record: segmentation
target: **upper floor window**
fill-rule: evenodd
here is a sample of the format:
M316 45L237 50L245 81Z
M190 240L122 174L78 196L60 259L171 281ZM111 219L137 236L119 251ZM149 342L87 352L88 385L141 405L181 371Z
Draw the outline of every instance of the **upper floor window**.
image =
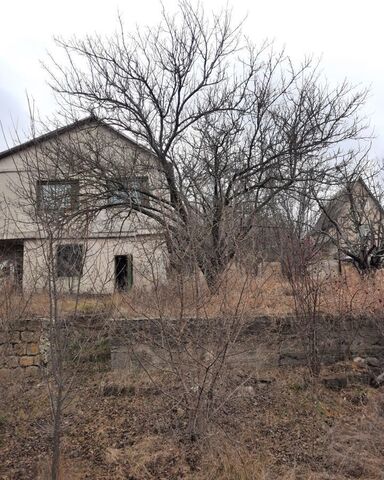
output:
M110 194L109 199L110 203L118 205L119 204L129 204L135 206L143 206L145 207L149 205L149 198L147 194L149 191L148 177L144 176L133 176L135 177L130 177L113 180L111 180L108 189Z
M37 186L37 203L38 209L44 211L59 212L73 210L77 207L78 203L79 189L79 182L76 180L48 180L46 181L38 181Z
M371 229L369 224L363 224L359 226L359 232L360 236L365 237L367 237L369 234Z

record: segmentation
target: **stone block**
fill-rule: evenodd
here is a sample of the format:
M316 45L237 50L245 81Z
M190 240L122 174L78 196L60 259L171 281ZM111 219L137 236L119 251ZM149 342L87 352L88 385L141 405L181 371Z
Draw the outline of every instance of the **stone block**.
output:
M0 382L8 380L12 372L12 370L7 368L0 368Z
M348 378L345 376L340 376L336 377L326 378L322 379L322 383L326 386L325 387L331 390L338 391L342 390L342 389L347 387L348 383Z
M26 351L27 355L35 355L39 354L39 345L36 343L30 343L26 345Z
M12 350L13 350L13 354L16 355L21 356L26 354L26 345L23 343L16 343L18 344L14 344Z
M32 366L34 365L34 361L35 357L31 356L23 356L19 358L19 365L23 367Z
M383 385L384 385L384 372L383 372L375 378L373 384L375 387L379 387Z
M41 358L40 355L36 355L32 357L33 359L33 365L36 366L40 366L41 362Z
M367 365L373 367L377 368L380 367L380 361L375 357L367 357L366 359Z
M37 366L27 366L24 371L24 373L28 376L35 376L39 374L40 372L40 368Z
M38 342L39 340L39 332L38 332L25 331L21 332L21 337L22 341L29 342Z
M35 319L31 320L29 320L25 322L25 329L29 331L39 331L41 328L41 320Z
M23 373L24 369L19 366L18 367L9 369L8 370L10 374L8 378L10 383L13 382L18 382L23 375Z
M21 341L21 336L19 331L12 331L8 333L9 337L9 342L12 343L20 343Z
M9 356L7 357L6 358L6 364L8 368L14 368L18 367L19 363L18 358L17 356Z
M6 344L2 345L0 345L0 357L4 356L9 355L10 351L11 350L10 345Z

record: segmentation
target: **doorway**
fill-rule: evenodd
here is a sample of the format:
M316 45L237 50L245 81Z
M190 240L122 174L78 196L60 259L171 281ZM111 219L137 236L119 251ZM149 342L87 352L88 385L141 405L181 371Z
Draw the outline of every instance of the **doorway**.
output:
M132 255L117 255L114 257L115 261L115 289L119 291L128 291L132 287L133 283L133 259Z
M22 291L23 275L23 266L24 246L22 240L0 240L0 280L8 283L18 290Z

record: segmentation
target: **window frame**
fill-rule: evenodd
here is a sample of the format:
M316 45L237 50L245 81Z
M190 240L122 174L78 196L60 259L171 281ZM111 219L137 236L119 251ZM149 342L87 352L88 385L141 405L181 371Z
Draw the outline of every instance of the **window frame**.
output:
M109 204L118 206L121 205L128 205L138 207L148 207L150 204L148 193L149 193L149 180L148 176L142 175L133 176L110 179L107 187L108 191L108 200ZM120 184L123 188L118 191L114 188ZM139 198L137 200L133 198L134 193L138 193ZM135 182L138 182L139 188L132 188ZM119 201L119 194L121 198Z
M54 213L60 212L62 213L76 210L79 205L79 193L80 187L79 180L75 179L70 180L62 179L55 179L53 180L38 180L36 186L37 208L39 212L56 212ZM63 206L59 209L57 205L53 205L49 208L44 204L43 189L44 186L71 186L69 197L70 197L70 206Z
M78 243L67 243L63 244L58 244L56 247L56 278L72 278L76 277L80 278L83 274L84 261L85 257L85 253L84 244ZM69 248L70 246L73 250L76 246L79 250L76 255L75 260L80 263L76 265L70 265L68 261L64 259L60 259L60 254L62 254L64 250Z

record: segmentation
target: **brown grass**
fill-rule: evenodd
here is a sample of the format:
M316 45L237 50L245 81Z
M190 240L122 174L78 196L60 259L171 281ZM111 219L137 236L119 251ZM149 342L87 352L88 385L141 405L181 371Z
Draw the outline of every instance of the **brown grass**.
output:
M165 397L161 396L146 376L121 372L104 374L88 372L80 378L65 413L62 467L62 479L122 480L127 478L137 480L283 480L346 480L352 478L371 480L381 480L384 466L384 446L382 432L384 427L383 394L379 391L364 387L367 405L353 401L362 394L361 387L350 387L340 392L329 391L320 385L305 385L302 369L271 369L262 373L275 381L269 385L257 388L252 396L240 394L234 396L201 443L191 444L183 442L174 424L178 417L174 407ZM0 479L44 480L48 479L49 463L50 419L47 392L44 384L15 385L0 397L0 414L5 420L0 436L3 442L0 449ZM105 384L118 386L116 395L106 395L103 388ZM343 371L351 368L350 364L342 364L331 368ZM127 386L132 387L129 394L123 393Z
M60 311L65 314L77 313L84 316L102 313L130 318L155 317L159 316L177 318L188 316L192 317L211 318L222 315L242 314L248 316L268 315L275 316L283 316L294 312L294 301L290 284L280 272L278 264L270 264L261 275L251 276L233 269L227 272L214 292L210 292L201 278L176 278L155 289L143 288L133 288L128 294L100 295L62 295L59 301ZM346 314L373 314L382 311L384 303L384 271L379 271L368 277L360 277L352 267L346 267L341 275L331 274L319 280L321 292L321 312L339 315ZM21 295L9 289L4 289L0 295L0 317L9 319L20 318L30 315L49 316L49 300L46 293L38 293Z

